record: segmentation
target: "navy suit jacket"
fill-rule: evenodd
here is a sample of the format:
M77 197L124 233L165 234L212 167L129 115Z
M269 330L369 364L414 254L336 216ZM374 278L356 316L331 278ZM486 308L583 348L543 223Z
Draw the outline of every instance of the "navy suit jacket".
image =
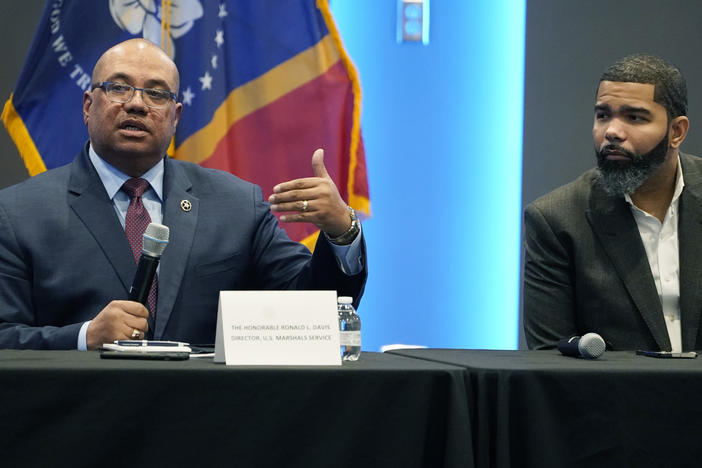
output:
M0 192L0 348L76 349L79 329L84 321L92 319L113 299L125 299L137 268L126 236L113 206L88 156L87 145L71 164L41 174ZM186 341L192 343L214 343L219 290L268 290L293 289L337 290L339 294L352 296L358 304L367 278L365 249L363 245L363 272L351 276L343 274L325 236L320 235L313 255L302 245L289 239L263 200L261 189L228 173L166 158L164 173L163 204L163 224L170 227L170 240L160 262L158 300L154 338ZM181 208L181 200L188 200L193 206L189 212Z

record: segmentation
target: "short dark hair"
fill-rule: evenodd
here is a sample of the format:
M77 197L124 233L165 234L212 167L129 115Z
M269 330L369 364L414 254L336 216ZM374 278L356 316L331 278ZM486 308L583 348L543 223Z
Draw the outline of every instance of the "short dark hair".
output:
M647 54L635 54L624 57L608 67L601 76L600 81L627 82L650 84L654 84L654 101L660 104L666 109L669 119L687 115L687 91L685 78L677 67L656 56Z

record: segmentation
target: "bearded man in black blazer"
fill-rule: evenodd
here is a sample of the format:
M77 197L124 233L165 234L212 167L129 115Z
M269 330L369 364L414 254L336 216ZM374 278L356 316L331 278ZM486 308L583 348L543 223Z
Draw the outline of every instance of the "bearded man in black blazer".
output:
M601 77L597 91L593 129L597 166L573 182L550 193L528 206L525 211L524 328L528 346L533 349L553 348L560 339L592 332L600 333L611 350L639 349L677 351L702 348L700 320L702 308L702 159L678 151L689 129L685 80L678 69L660 58L649 55L633 55L622 59L608 68Z

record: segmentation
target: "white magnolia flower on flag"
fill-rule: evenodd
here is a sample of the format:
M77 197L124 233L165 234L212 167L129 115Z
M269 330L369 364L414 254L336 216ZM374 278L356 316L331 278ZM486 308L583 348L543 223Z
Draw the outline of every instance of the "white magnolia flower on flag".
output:
M163 13L160 0L109 0L109 6L111 14L116 24L122 29L134 35L141 33L144 38L161 46L173 60L175 56L175 47L172 39L181 37L191 29L195 21L203 16L203 10L200 0L170 0L170 15L165 15L170 24L169 34L165 34L166 44L161 44L162 33L161 26Z

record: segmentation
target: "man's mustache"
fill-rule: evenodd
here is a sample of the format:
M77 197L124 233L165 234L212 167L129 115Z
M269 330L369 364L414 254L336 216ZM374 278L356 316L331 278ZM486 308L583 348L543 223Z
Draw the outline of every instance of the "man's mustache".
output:
M636 154L618 145L614 144L608 144L601 148L599 152L601 157L604 158L609 154L615 153L623 155L633 160L637 158Z

